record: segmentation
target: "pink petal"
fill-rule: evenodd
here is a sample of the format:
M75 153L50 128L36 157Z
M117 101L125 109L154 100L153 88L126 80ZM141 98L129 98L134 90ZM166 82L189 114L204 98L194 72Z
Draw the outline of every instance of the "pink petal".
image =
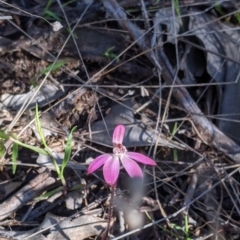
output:
M114 130L113 135L113 139L112 137L113 144L122 144L124 136L125 128L123 125L118 125Z
M108 159L112 158L113 157L109 154L105 154L101 155L94 159L92 163L89 165L88 170L88 174L89 174L95 171L103 165Z
M133 160L125 156L121 161L123 166L124 167L131 178L138 177L143 178L143 174L141 169L137 163Z
M106 183L110 185L111 186L115 184L118 178L120 169L120 165L118 157L114 156L113 156L109 159L107 159L104 165L103 170L104 180L105 178Z
M134 160L138 162L142 163L146 165L153 165L153 166L157 165L155 161L154 161L150 158L142 154L135 152L128 152L127 151L126 156L129 157Z

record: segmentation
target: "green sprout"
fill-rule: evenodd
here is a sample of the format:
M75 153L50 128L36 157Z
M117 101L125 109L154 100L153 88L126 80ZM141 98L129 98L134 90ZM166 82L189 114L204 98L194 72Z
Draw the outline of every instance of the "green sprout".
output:
M171 224L173 225L171 226L177 230L183 231L184 233L184 238L180 238L186 240L192 240L189 235L189 224L188 217L189 216L185 215L184 220L184 227L181 227L175 224Z
M107 49L103 55L108 58L111 59L116 59L116 62L119 62L119 57L116 57L118 56L111 51L115 48L113 47L111 47Z
M64 61L59 61L54 64L51 64L40 72L40 75L44 75L47 74L51 69L51 72L53 72L57 70L62 67L65 63Z
M63 66L66 63L63 61L58 61L54 64L51 64L47 67L41 71L40 72L40 76L46 75L49 71L54 72ZM30 83L33 87L37 87L38 85L37 81L34 79L30 79Z
M177 132L178 128L178 125L176 121L174 124L174 125L170 138L170 140L172 140L174 136ZM174 162L177 162L178 160L177 149L173 149L173 156Z
M1 130L0 131L0 138L2 142L2 139L7 140L11 140L12 142L17 144L23 147L27 148L31 150L39 153L44 155L48 155L46 151L38 147L33 146L23 143L20 141L16 139L15 135L10 134L8 135Z
M174 0L173 2L174 8L179 20L180 24L181 26L182 24L181 13L179 5L179 1L178 0Z
M64 176L64 170L67 164L70 159L71 154L72 136L73 132L76 128L77 127L72 128L72 129L68 137L65 149L64 158L61 166L59 167L56 161L52 155L51 152L46 143L44 135L39 118L38 106L36 103L36 108L35 115L37 128L43 145L44 145L44 149L48 154L54 166L56 173L57 171L58 176L62 183L64 189L63 190L64 194L66 194L66 182Z
M240 23L240 12L236 12L234 15L238 23L239 25Z
M48 199L49 198L55 194L63 190L63 187L58 187L54 189L47 192L42 193L42 194L34 199L35 201L36 202L37 202Z
M3 156L5 152L4 144L3 144L5 140L10 140L13 142L12 155L12 166L13 174L17 173L16 172L17 166L16 162L17 163L18 150L18 146L21 146L27 148L31 150L39 153L40 154L47 155L48 157L48 152L41 148L37 147L22 143L21 141L17 140L17 137L13 134L10 133L9 135L4 132L5 131L0 130L0 141L1 155Z
M13 143L12 152L12 171L14 175L16 173L17 165L18 150L18 145L17 143Z
M38 86L38 84L36 80L32 79L30 79L30 84L35 88L39 87Z
M4 142L3 139L0 139L0 158L3 157L3 156L5 152Z
M192 240L189 236L189 229L188 220L188 216L185 216L184 221L184 227L180 227L179 225L173 224L172 223L170 224L172 228L172 230L178 230L179 232L179 230L184 233L184 238L183 236L179 236L179 233L176 231L174 232L169 230L162 226L158 224L157 225L159 228L160 229L166 232L175 237L174 239L185 240ZM152 218L151 217L148 212L145 212L145 213L149 219L153 222L154 222Z
M217 0L216 3L214 7L217 12L222 16L225 15L225 14L220 5L221 4L217 4Z
M69 27L66 29L69 34L71 34L74 39L75 39L79 38L76 36L78 35L73 32L72 31Z
M44 9L43 14L44 17L49 19L53 19L60 22L61 20L55 13L49 10L49 9L53 2L53 0L49 0L47 3L47 4Z
M217 12L218 12L220 16L222 16L226 15L226 11L225 13L224 11L220 4L217 3L219 2L215 1L215 3L214 7L216 11ZM234 13L233 16L236 20L239 25L240 23L240 12L238 11ZM225 21L228 22L231 20L231 16L229 16L225 18Z
M18 150L18 146L21 146L29 149L40 154L50 157L51 160L56 172L57 172L58 176L62 183L63 187L63 193L66 194L66 182L64 176L64 171L71 156L71 151L73 132L76 128L77 127L73 127L67 139L64 155L64 157L61 166L59 167L51 152L50 148L47 145L41 125L39 117L38 106L36 103L35 117L36 121L37 129L39 133L41 141L44 147L45 148L41 148L33 146L23 143L17 139L17 137L13 134L6 134L4 131L0 130L0 152L3 157L5 150L4 145L4 141L9 140L13 141L12 156L12 166L13 174L17 173L16 172L17 164Z
M62 4L63 8L64 7L78 0L71 0L67 2Z

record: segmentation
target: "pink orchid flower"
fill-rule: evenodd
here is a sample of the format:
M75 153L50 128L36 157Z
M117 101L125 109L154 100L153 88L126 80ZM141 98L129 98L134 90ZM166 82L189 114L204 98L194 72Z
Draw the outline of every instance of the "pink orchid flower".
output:
M105 154L101 155L94 159L88 168L88 174L92 173L103 165L103 175L106 183L112 186L115 184L118 178L120 170L120 161L131 178L138 177L143 178L143 174L141 169L135 161L148 165L156 166L156 164L153 160L146 156L142 154L135 152L128 152L125 146L122 145L123 140L124 136L125 128L123 125L118 125L114 130L112 141L113 141L113 154Z

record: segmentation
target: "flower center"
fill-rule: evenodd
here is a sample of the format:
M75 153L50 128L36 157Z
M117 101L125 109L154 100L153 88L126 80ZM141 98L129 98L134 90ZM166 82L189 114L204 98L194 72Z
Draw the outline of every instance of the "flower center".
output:
M127 151L126 147L121 144L118 144L114 146L113 150L113 154L117 156L121 156L120 157L124 155Z

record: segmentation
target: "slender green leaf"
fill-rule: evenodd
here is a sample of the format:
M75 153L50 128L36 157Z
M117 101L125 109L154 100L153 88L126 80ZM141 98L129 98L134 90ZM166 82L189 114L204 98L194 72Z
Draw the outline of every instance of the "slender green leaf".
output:
M185 227L184 229L185 231L184 230L186 237L187 240L190 240L189 233L189 224L188 217L186 214L184 218L185 222Z
M78 0L71 0L67 2L62 4L63 7L65 7L70 4L77 1Z
M49 10L44 10L44 15L45 17L48 16L52 18L57 21L61 22L61 19L53 12Z
M215 6L214 4L215 9L221 16L225 15L224 11L222 9L220 4L217 3L219 2L215 1L214 2Z
M50 71L55 71L62 67L65 63L64 61L60 61L56 62L53 66L53 64L51 64L39 73L42 75L43 75Z
M83 187L87 186L83 184L78 184L74 186L69 190L72 191L77 190L81 190L85 188Z
M40 154L42 154L48 156L49 156L49 153L45 150L41 148L33 146L23 143L20 141L16 139L12 138L11 139L12 141L17 144L23 147L27 148Z
M39 117L38 106L36 103L35 114L35 116L37 128L39 133L40 137L45 149L44 151L47 152L47 156L49 156L54 166L55 170L57 173L60 178L60 170L56 161L52 155L50 150L47 149L49 149L46 143L43 131L41 125Z
M34 199L34 200L38 202L39 201L45 200L52 196L56 193L60 192L63 188L64 187L59 186L61 187L58 187L52 190L42 194L42 195L39 196Z
M108 58L111 59L116 59L116 62L119 62L119 57L116 57L118 56L111 51L115 48L114 47L110 47L110 49L109 47L103 55Z
M18 145L17 143L13 143L12 154L12 170L14 175L16 172L17 166L16 162L17 164L18 150Z
M47 9L49 9L49 8L53 2L53 0L48 0L48 1L45 7L45 11Z
M178 153L177 149L173 149L173 158L174 162L178 162Z
M234 15L234 16L238 22L239 25L240 21L240 12L236 12Z
M180 24L182 25L181 13L179 5L179 0L174 0L173 2L174 8L178 17Z
M183 231L182 227L179 226L175 224L171 224L174 229L175 227L175 229Z
M39 86L37 82L33 79L30 79L30 84L35 88L37 88Z
M9 137L4 131L0 130L0 138L7 140L9 139Z
M61 175L63 175L63 172L71 156L71 151L72 141L72 137L73 131L77 128L75 127L77 126L73 127L68 137L65 149L64 159L63 160L61 168Z
M69 34L71 34L74 39L78 39L78 37L76 33L72 32L70 28L68 28L66 29Z
M54 165L55 170L57 173L59 178L61 179L61 172L57 163L55 159L52 155L50 151L48 151L48 156L49 156L51 160L53 165Z
M61 20L55 13L49 10L49 9L53 2L53 0L48 0L48 1L44 9L43 14L45 17L48 16L53 18L54 19L55 19L60 22Z
M0 158L4 155L5 151L6 151L4 146L4 142L0 139Z
M170 140L172 140L174 136L177 132L178 130L178 125L176 121L174 124L174 125L170 138ZM178 160L178 154L177 149L173 149L173 156L174 162L177 162Z
M40 120L39 116L38 105L36 104L35 112L35 116L37 128L39 134L42 142L45 148L46 149L47 149L47 145L45 139L44 134L42 129Z
M170 140L172 140L174 136L177 132L178 128L178 125L176 121L174 124L174 125L170 138Z

